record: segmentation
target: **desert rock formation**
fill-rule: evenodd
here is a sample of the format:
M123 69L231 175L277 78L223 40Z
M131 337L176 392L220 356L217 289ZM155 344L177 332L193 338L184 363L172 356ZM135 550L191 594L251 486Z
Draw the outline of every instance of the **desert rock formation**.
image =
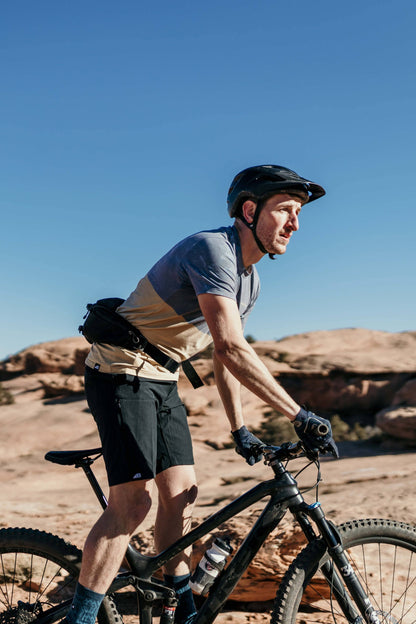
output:
M414 523L416 516L416 491L414 442L416 438L416 332L393 334L356 329L328 332L316 332L289 337L277 342L257 342L252 345L270 370L298 401L323 414L338 414L348 421L376 425L393 437L413 447L346 442L340 444L342 459L336 463L325 459L322 465L324 480L319 493L327 515L338 522L355 517L390 517ZM42 459L49 449L92 448L100 444L83 395L83 364L88 346L82 337L46 343L28 348L0 363L0 378L3 387L13 394L15 403L0 407L0 477L2 485L2 510L0 526L30 526L60 534L81 547L88 531L100 511L86 481L78 471L49 464ZM235 453L214 382L210 357L202 357L193 362L206 385L195 392L181 373L180 391L189 412L189 421L195 448L196 465L200 487L195 517L202 519L270 475L270 469L261 464L249 468ZM278 579L304 539L288 517L265 544L236 591L234 598L244 602L267 602L273 598ZM258 428L270 409L243 388L247 425ZM223 527L237 545L260 510L257 506ZM147 550L151 550L151 527L155 517L153 509L136 540ZM310 469L298 479L305 488L313 484L315 475ZM95 465L100 482L106 483L101 459ZM204 546L202 542L194 551L195 562Z
M333 331L322 331L300 334L272 342L255 342L253 347L272 373L299 403L320 414L327 415L337 414L353 423L375 424L389 435L411 441L416 441L416 332L392 333L359 329L344 329ZM10 380L22 375L34 375L44 389L45 399L82 393L84 360L89 347L83 337L44 343L30 347L0 363L0 380ZM180 384L183 396L192 416L207 410L216 399L216 392L213 388L213 373L209 358L199 358L193 363L207 385L195 393L181 374ZM265 406L253 397L250 401L254 412L264 412Z

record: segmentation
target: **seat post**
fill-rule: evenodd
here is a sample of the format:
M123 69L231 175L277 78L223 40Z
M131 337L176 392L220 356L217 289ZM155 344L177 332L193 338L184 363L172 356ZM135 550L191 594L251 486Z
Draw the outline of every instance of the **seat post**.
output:
M93 462L91 458L87 457L82 459L74 465L77 468L81 467L83 470L93 490L97 497L102 508L105 510L108 506L108 502L90 466Z

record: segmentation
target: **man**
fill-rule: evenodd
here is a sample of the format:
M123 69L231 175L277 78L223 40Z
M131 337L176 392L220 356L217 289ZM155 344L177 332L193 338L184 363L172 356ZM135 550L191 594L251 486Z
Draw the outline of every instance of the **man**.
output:
M259 294L259 279L254 265L267 253L271 256L284 254L292 236L299 228L299 214L303 205L325 195L324 189L286 168L272 165L262 165L243 170L232 182L228 196L229 215L235 219L234 226L196 234L180 242L153 267L117 311L143 334L151 345L176 362L184 361L213 342L215 379L238 451L251 466L259 460L258 445L262 443L244 427L240 390L242 384L294 423L299 436L308 447L336 453L329 422L301 408L276 381L244 338L242 327ZM158 507L154 536L156 549L160 552L189 529L192 509L197 493L191 442L184 408L177 394L177 373L170 372L147 352L135 351L103 343L93 345L86 361L86 389L88 402L99 429L110 487L108 507L92 529L85 543L82 568L73 604L67 618L71 624L92 624L104 594L119 568L129 540L150 509L153 482L158 490ZM179 624L190 623L196 613L189 584L189 553L183 553L164 570L166 582L177 591L179 599L175 620Z

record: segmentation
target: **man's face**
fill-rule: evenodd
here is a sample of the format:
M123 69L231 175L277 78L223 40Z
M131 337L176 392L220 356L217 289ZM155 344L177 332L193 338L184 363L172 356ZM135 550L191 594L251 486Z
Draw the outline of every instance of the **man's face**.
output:
M268 253L281 255L285 253L288 244L293 233L299 229L299 222L298 217L304 202L301 197L281 193L273 196L267 200L262 209L257 224L256 233Z

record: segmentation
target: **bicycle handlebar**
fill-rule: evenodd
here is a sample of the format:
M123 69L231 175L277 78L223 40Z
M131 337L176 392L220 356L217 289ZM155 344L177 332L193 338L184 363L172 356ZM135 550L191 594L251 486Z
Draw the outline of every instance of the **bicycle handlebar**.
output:
M284 443L280 446L261 444L252 447L253 450L258 456L263 455L266 463L269 464L275 461L280 461L282 462L291 460L297 458L303 454L309 459L313 461L317 460L319 455L319 451L313 451L305 448L301 441L295 443L289 442Z
M286 461L297 458L303 453L305 453L305 450L301 442L294 443L290 442L286 442L279 446L269 445L265 445L259 449L267 462L274 460L282 461Z
M255 457L258 462L263 454L266 464L277 461L283 462L291 460L303 455L312 462L316 462L319 458L319 455L329 453L336 458L339 457L336 446L331 441L325 446L310 448L301 441L295 443L289 442L285 442L280 446L270 445L257 441L260 443L250 444L250 453ZM325 423L321 423L315 426L315 431L324 437L331 429ZM243 453L237 445L235 450L239 454L244 457Z

